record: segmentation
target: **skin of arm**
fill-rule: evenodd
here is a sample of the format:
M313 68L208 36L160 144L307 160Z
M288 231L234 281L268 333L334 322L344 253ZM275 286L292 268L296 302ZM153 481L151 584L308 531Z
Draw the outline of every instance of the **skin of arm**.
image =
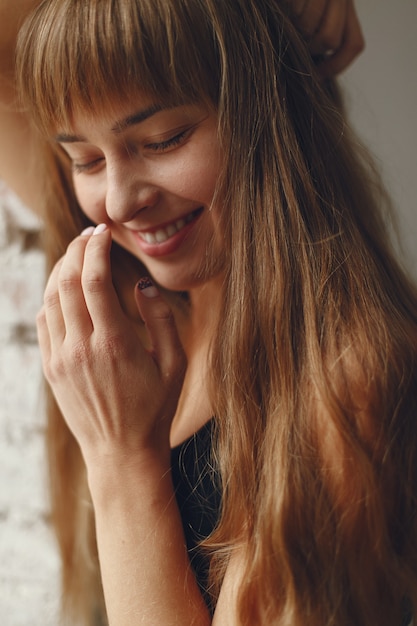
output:
M152 454L141 454L134 462L113 464L90 474L90 484L96 518L96 528L102 578L109 622L110 626L155 625L180 626L189 625L204 626L211 623L209 614L191 569L183 534L182 525L173 490L169 466L156 460Z
M0 152L0 177L16 192L26 205L37 213L41 213L42 199L42 190L36 168L36 160L37 149L35 137L31 129L26 115L19 110L15 89L14 78L14 56L17 34L20 26L27 14L38 4L40 0L0 0Z
M30 11L40 3L40 0L0 0L0 69L2 76L7 75L12 78L13 74L14 54L17 34L21 24Z
M311 54L316 57L319 70L324 78L332 77L344 71L364 49L365 42L353 0L288 0L293 10L295 22L308 42Z

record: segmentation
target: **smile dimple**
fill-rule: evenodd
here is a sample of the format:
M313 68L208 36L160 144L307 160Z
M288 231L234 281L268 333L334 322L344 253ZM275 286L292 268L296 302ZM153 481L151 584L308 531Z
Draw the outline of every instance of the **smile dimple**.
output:
M148 244L158 244L166 241L172 237L194 219L201 209L194 211L183 218L181 218L169 224L165 227L152 232L138 232L138 236Z

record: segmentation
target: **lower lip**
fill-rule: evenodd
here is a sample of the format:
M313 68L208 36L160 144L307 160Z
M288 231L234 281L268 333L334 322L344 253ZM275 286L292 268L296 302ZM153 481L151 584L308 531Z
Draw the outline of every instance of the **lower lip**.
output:
M136 240L144 254L151 257L161 257L175 253L180 247L185 239L196 224L200 217L204 209L200 209L193 219L189 222L179 231L165 241L158 243L149 243L145 241L136 233Z

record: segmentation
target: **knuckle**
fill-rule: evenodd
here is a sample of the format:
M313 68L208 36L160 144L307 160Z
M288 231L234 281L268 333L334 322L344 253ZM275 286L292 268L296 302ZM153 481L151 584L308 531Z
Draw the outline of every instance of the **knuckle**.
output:
M52 385L56 384L66 376L66 369L64 361L60 356L51 357L43 362L43 368L45 376L48 382Z
M80 279L79 273L73 263L69 261L62 264L59 270L57 281L58 283L58 288L62 291L71 293L78 285L79 287ZM74 242L69 245L72 246Z
M68 271L66 272L61 272L59 278L59 288L61 292L66 293L72 293L80 286L80 281L79 276L74 272Z
M122 354L125 354L126 350L126 345L121 335L117 334L114 334L102 337L97 340L96 345L96 349L99 355L103 355L107 358L114 358L118 359Z
M58 306L60 305L60 300L58 291L54 289L48 289L45 291L44 298L44 308L49 310L54 309ZM40 313L41 314L44 310L43 308Z
M38 327L46 324L46 316L45 309L43 306L38 312L36 315L36 324Z
M53 374L53 369L51 366L51 361L49 360L44 360L43 363L43 369L44 375L47 381L51 384L54 382L53 380L54 372Z
M67 380L69 376L82 370L91 362L91 350L88 342L83 339L73 344L61 346L61 350L53 352L49 359L44 364L44 370L47 380L51 383L57 383L63 380Z
M84 272L82 278L82 282L83 290L87 293L93 294L102 291L105 281L105 276L97 269L92 268Z
M155 319L164 321L170 325L175 325L175 321L173 313L170 307L165 302L161 300L156 304L154 310L153 308L152 314Z
M71 369L76 370L84 367L91 362L92 352L89 342L84 340L80 340L69 347L66 361Z

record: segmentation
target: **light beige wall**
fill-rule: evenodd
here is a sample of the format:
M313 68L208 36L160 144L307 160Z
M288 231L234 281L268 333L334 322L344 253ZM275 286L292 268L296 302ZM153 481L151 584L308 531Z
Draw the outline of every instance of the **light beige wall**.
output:
M417 0L357 0L356 4L361 20L366 41L366 48L360 59L342 76L342 82L346 89L352 122L377 157L387 185L398 209L400 230L407 264L417 280L417 58Z

